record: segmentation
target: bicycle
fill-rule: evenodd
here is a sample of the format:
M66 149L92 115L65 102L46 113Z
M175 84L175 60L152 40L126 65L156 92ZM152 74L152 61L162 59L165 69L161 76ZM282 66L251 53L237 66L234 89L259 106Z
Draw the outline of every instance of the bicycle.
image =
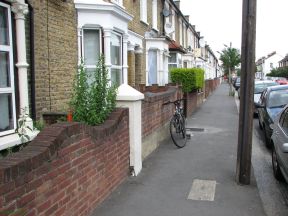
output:
M175 107L175 111L170 121L170 134L174 144L179 148L183 148L186 144L187 140L186 130L185 123L186 122L185 117L183 111L183 107L181 107L181 101L184 99L179 99L173 102L170 101L163 104L164 105L171 104L169 103L174 103Z

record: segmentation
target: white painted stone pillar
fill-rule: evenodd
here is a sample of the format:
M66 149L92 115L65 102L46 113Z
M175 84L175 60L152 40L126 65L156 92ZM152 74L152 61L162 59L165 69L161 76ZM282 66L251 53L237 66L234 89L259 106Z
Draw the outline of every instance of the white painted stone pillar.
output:
M168 60L169 52L165 50L163 54L164 58L164 67L163 65L164 69L164 76L165 84L168 84L169 82L169 75L168 64Z
M30 127L32 130L33 126L33 122L31 118L29 116L29 105L28 84L27 69L28 67L26 51L26 47L25 20L25 15L29 13L28 6L24 0L19 0L13 3L11 8L15 16L16 30L16 37L17 57L17 61L16 66L18 69L18 76L19 94L20 110L20 114L22 117L27 116L25 117L26 121L26 126Z
M82 64L81 63L81 59L82 45L81 47L82 41L82 28L78 27L77 29L78 39L78 65Z
M148 55L149 51L146 46L146 54L145 52L146 56L146 62L144 63L146 63L145 67L146 81L146 86L149 86L149 82L148 78L149 74L148 75L149 70L148 72L149 68L149 62L148 64L149 59L149 56Z
M142 168L142 119L141 115L142 111L141 109L142 103L143 98L144 100L144 94L136 90L130 86L126 84L121 84L118 89L117 102L117 107L129 107L129 130L130 152L130 166L134 168L134 172L133 175L137 176L140 172Z
M112 67L111 60L111 52L110 47L111 37L112 29L104 28L104 46L105 60L105 64L107 68L108 72L108 79L111 80L111 65Z
M128 37L130 37L126 34L124 34L123 37L123 84L128 84Z
M16 25L16 31L17 57L18 63L17 61L16 65L18 69L19 89L19 95L20 103L21 115L24 109L26 109L26 114L29 115L29 107L28 92L28 88L27 67L29 66L27 62L26 51L26 42L25 37L26 39L25 30L25 16L28 12L28 5L23 1L16 2L12 4L12 8L11 8L15 15Z
M163 55L164 51L162 50L160 50L159 53L159 83L158 81L159 85L163 86L165 85L164 76L164 59Z

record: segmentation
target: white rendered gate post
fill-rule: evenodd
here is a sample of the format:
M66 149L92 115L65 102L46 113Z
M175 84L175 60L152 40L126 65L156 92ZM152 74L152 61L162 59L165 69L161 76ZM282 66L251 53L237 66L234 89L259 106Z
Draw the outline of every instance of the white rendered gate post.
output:
M144 98L144 94L136 90L130 86L126 84L121 84L118 89L117 100L117 107L129 107L129 130L130 152L130 166L134 168L134 172L133 175L137 176L140 172L142 168L142 134L141 105Z

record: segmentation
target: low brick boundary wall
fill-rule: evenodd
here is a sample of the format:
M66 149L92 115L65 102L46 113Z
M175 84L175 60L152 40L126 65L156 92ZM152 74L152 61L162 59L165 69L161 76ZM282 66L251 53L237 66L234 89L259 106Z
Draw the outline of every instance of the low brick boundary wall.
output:
M19 152L0 160L0 215L24 215L29 216L38 215L66 215L72 216L89 215L94 208L100 203L122 182L126 179L129 174L129 125L128 109L117 108L110 116L103 125L92 127L79 123L58 123L44 129L29 145Z
M170 101L174 101L178 98L181 98L181 94L177 86L170 86L166 87L165 91L161 90L158 93L157 90L148 90L148 92L144 92L145 97L142 103L142 158L145 158L159 146L161 142L169 137L169 122L174 112L174 104L163 105L163 103Z
M220 84L220 78L214 78L216 79L206 80L205 81L205 98L207 98Z
M150 134L171 119L172 116L174 111L174 104L164 105L162 104L169 101L174 101L177 99L178 89L177 87L169 87L166 92L161 92L157 93L149 92L144 93L145 97L145 98L142 104L142 137L144 137ZM180 99L180 97L182 96L178 95Z

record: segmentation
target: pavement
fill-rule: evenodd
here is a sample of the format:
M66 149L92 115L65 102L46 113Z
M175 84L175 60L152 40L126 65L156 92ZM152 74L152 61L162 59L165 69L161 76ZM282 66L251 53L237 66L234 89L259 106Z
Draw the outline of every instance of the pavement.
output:
M187 121L187 127L192 135L186 146L181 149L176 148L170 138L162 143L159 148L152 153L143 163L143 168L140 174L136 177L130 177L117 189L93 212L91 216L211 216L259 216L266 215L261 201L252 168L251 177L251 184L243 186L237 184L235 180L236 172L237 147L238 125L238 111L233 97L228 96L229 86L226 84L221 84L193 114Z

